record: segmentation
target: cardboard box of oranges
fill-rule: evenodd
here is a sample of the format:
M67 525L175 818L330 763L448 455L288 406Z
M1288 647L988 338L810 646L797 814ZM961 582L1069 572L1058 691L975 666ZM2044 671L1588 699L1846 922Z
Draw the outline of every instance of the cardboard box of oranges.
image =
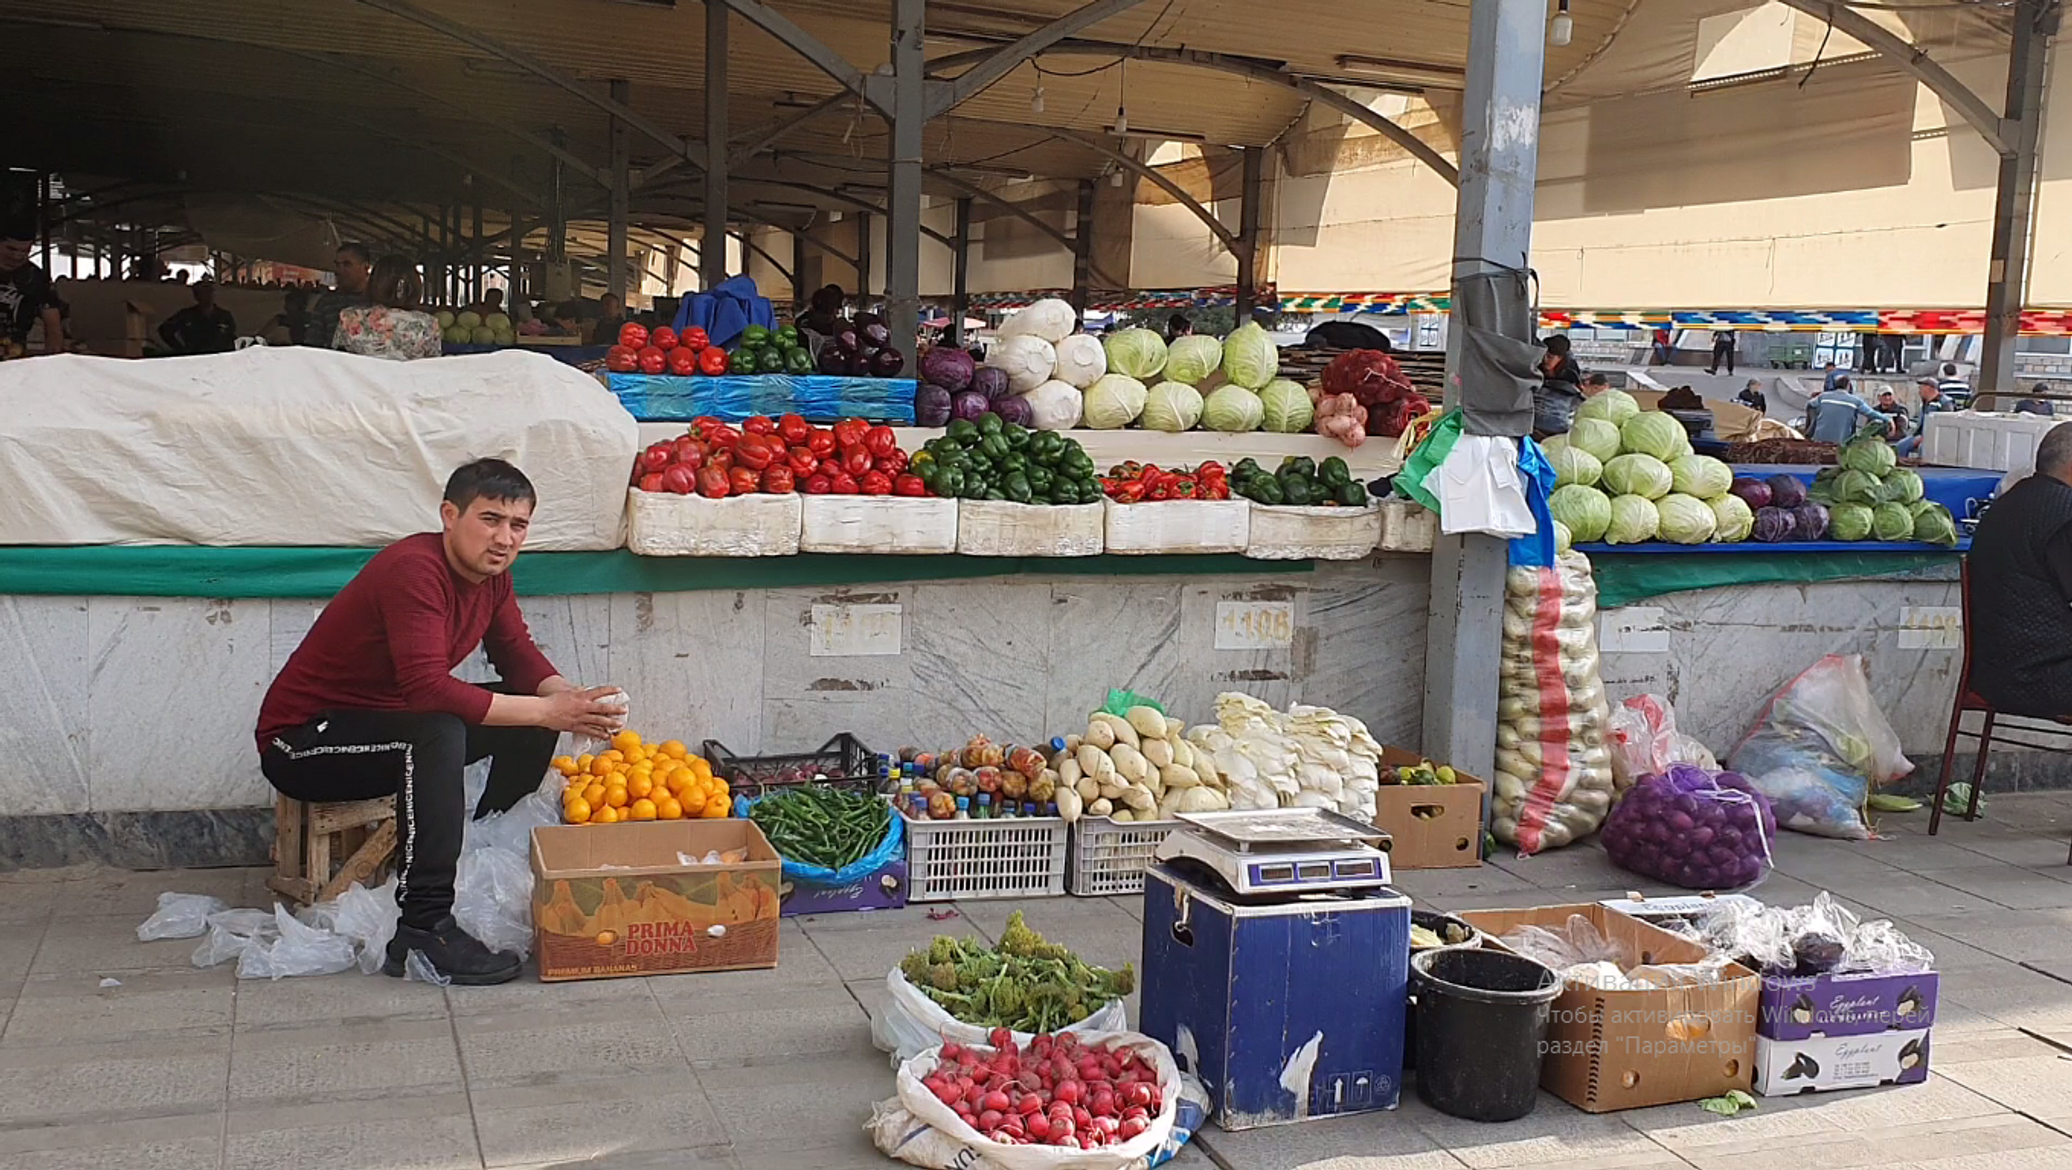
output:
M677 739L648 745L636 731L626 730L614 735L609 748L594 755L555 757L551 766L567 780L563 795L564 824L597 825L642 821L725 818L731 815L732 802L726 781L716 778L708 761L692 753Z
M536 828L532 837L533 911L540 978L546 981L773 967L778 961L781 859L757 825L745 819L681 819L617 825L604 831L574 824Z

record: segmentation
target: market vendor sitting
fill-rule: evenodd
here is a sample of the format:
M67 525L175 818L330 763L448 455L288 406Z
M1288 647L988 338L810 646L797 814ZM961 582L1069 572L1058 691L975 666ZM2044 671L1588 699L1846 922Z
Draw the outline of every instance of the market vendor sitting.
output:
M270 687L260 709L256 733L263 773L282 794L308 802L335 802L394 796L397 801L400 923L387 951L386 973L400 977L409 951L416 950L456 984L498 984L518 975L519 957L492 951L458 927L451 910L465 823L463 768L486 757L493 761L475 817L509 808L541 785L560 732L606 739L619 727L625 709L604 702L612 687L580 688L561 677L537 648L514 599L508 571L525 541L536 500L533 484L515 467L497 458L462 465L448 480L440 508L443 530L406 537L376 554L326 607ZM449 672L483 645L502 680L492 687L460 682Z
M2072 720L2072 424L2059 424L2047 431L2037 445L2034 472L2002 493L1980 517L1967 558L1971 604L1967 608L1971 688L2004 714Z

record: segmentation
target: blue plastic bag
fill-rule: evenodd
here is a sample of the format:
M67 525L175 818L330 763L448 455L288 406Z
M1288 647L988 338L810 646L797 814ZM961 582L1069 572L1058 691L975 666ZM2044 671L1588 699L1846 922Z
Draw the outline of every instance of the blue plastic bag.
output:
M900 857L903 849L904 819L894 810L883 838L869 854L846 866L836 869L782 859L782 875L788 881L802 881L824 886L845 884L863 879ZM736 795L733 811L737 817L746 818L755 803L770 792L754 797Z

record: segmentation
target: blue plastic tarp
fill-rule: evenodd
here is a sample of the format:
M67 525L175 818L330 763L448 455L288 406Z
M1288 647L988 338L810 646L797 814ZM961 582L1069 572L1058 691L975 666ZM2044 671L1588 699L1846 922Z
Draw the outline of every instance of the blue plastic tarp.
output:
M914 426L917 383L910 379L775 375L694 377L616 373L607 375L607 385L636 420L647 422L682 422L706 415L737 423L753 415L778 416L791 411L815 422L829 423L845 418L861 418L897 425Z
M690 327L703 328L712 344L729 347L750 325L759 325L767 329L776 329L773 307L767 297L759 296L754 280L744 275L722 282L709 291L685 295L680 301L674 325L679 332Z

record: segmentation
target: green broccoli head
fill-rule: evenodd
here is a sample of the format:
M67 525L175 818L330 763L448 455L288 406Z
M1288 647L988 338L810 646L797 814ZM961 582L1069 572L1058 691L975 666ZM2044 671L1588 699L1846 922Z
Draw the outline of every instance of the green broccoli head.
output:
M917 985L925 984L929 980L931 966L929 953L917 950L908 954L900 963L900 970L908 981Z
M1132 964L1126 962L1120 969L1109 973L1109 985L1115 997L1125 997L1135 990L1136 983Z
M936 964L929 970L928 981L937 990L947 992L957 990L959 983L957 967L951 963L945 962Z
M961 957L957 939L947 936L937 936L931 943L928 953L928 961L932 963L954 963Z

